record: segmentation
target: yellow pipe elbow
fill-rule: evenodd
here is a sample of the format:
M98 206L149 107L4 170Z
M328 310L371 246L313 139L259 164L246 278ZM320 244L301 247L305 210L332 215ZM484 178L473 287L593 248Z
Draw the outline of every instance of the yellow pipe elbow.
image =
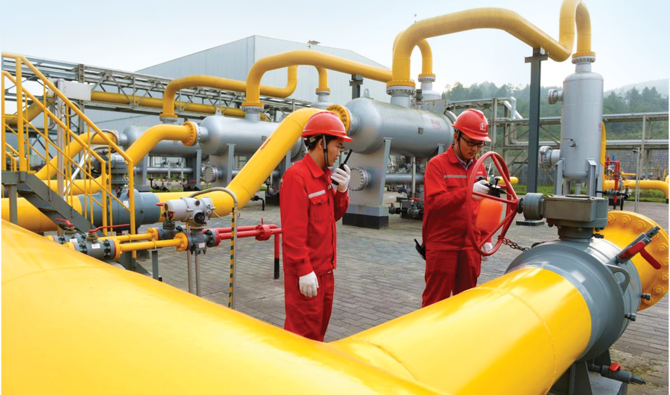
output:
M254 64L249 72L247 80L246 100L241 106L258 107L264 107L260 100L260 82L265 72L276 69L296 65L308 65L320 67L349 74L358 74L366 78L384 82L390 81L392 76L391 71L342 58L318 52L305 50L296 50L274 55L268 56L259 60Z
M44 180L52 179L57 173L58 159L57 154L50 160L49 165L44 166L35 174L39 179ZM64 150L65 154L68 158L73 158L83 150L85 146L81 144L76 140L72 140ZM88 142L88 146L98 144L107 144L103 137L96 134L89 133L81 137L84 142ZM115 133L105 133L108 138L115 144L119 144L118 143Z
M544 48L551 59L560 62L564 61L571 55L574 43L575 25L579 36L576 56L596 56L591 50L590 16L586 7L581 0L565 0L561 7L559 43L515 12L499 8L482 8L463 11L427 19L417 22L401 33L394 50L393 63L393 80L387 83L387 87L396 86L415 86L410 77L410 60L411 52L418 42L427 38L469 30L489 28L503 30L527 44L533 48Z
M170 82L165 89L162 103L163 113L159 116L162 118L177 118L175 111L175 101L176 93L180 90L195 87L204 87L241 92L246 91L246 82L242 81L212 76L202 75L194 75L176 79ZM283 88L272 87L261 85L260 91L261 95L284 98L290 96L295 90L297 86L297 65L288 67L287 85Z
M175 125L161 124L152 127L142 134L140 138L127 149L124 153L135 163L139 163L159 142L167 140L180 141L187 146L193 146L197 141L197 125L190 121L180 125ZM102 181L102 177L96 179L97 183L84 180L72 180L71 187L74 194L95 193L101 189ZM51 183L51 189L55 191L57 188L57 183Z
M24 119L24 122L30 122L40 114L43 110L43 104L32 103L26 110L23 115ZM6 121L8 125L13 127L17 125L17 115L6 115ZM50 96L47 100L47 106L48 106L54 103L54 99Z
M433 63L432 50L426 39L420 40L417 44L420 50L422 58L422 71L419 77L435 77L435 74L433 74ZM393 48L394 52L398 41L403 32L399 32L394 41Z

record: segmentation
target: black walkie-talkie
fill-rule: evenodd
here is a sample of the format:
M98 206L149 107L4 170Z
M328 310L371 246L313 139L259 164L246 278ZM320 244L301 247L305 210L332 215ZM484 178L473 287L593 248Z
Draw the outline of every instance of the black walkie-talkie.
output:
M353 151L353 149L350 149L350 150L346 157L345 158L344 162L340 163L339 167L340 169L344 169L344 165L347 163L350 156ZM333 180L333 184L335 185L339 185L339 183L337 181Z

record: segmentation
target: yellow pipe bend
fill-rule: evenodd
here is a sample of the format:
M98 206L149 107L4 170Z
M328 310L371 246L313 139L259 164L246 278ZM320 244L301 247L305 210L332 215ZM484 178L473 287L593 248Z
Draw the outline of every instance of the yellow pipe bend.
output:
M53 178L57 173L58 157L56 154L50 161L48 166L46 165L41 168L35 175L42 180L48 180ZM70 158L73 158L83 150L85 146L72 139L64 151L66 156ZM87 135L80 136L84 142L88 142L88 146L98 144L106 144L105 140L100 136L96 134L87 133ZM116 134L104 132L107 136L114 144L118 144Z
M454 297L337 342L326 344L312 341L143 276L107 265L2 221L3 389L11 393L94 393L98 394L141 393L178 394L188 392L201 394L246 393L311 394L317 387L320 394L513 394L520 395L546 393L551 385L586 348L591 330L589 310L578 289L558 274L538 268L520 269ZM524 361L524 368L519 370L519 361Z
M313 51L303 50L296 50L274 55L268 56L258 60L252 67L249 72L247 80L246 100L241 106L258 107L262 108L263 104L260 101L260 82L265 72L276 69L296 65L309 65L319 67L350 74L358 74L362 76L373 80L385 82L390 81L392 76L391 71L387 70L331 55Z
M202 75L194 75L173 80L168 84L164 92L162 108L164 112L159 116L162 118L177 118L175 112L175 99L177 91L184 89L195 87L206 87L224 90L229 90L243 93L246 89L246 82L242 81L212 76ZM295 90L297 86L297 66L288 66L287 85L283 88L260 85L260 94L274 97L285 98L291 95ZM327 87L327 78L326 80L326 89Z
M418 42L417 46L420 50L422 58L422 71L419 77L435 77L435 74L433 72L433 63L432 50L428 42L425 39ZM393 48L394 52L398 41L403 32L399 32L394 41Z
M23 114L24 122L30 122L42 112L44 106L36 103L32 103L26 110ZM17 125L17 115L7 115L6 120L7 124L12 127ZM54 101L53 97L47 97L47 106L52 105Z
M499 8L486 8L472 9L422 20L415 23L402 33L395 47L392 66L393 78L386 86L415 86L410 77L410 60L411 52L418 42L427 38L469 30L489 28L503 30L534 48L540 47L545 49L551 59L561 62L567 59L572 53L575 34L575 25L578 34L577 51L573 56L596 56L591 50L591 35L590 16L585 4L580 0L565 0L562 5L560 15L560 25L559 41L555 40L515 12Z

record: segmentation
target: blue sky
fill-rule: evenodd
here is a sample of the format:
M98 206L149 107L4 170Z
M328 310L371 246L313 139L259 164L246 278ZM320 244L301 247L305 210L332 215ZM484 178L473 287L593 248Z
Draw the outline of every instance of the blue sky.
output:
M3 9L5 17L0 25L0 49L7 52L123 70L132 71L249 36L259 35L300 42L315 40L326 46L350 49L390 68L392 58L391 49L395 36L415 21L472 8L485 7L505 8L516 12L552 37L558 40L560 1L555 0L383 1L341 1L337 2L269 1L240 2L199 0L154 2L121 0L106 2L63 0L55 2L34 0L29 2L4 2ZM668 0L643 0L635 2L620 0L587 0L593 32L592 47L598 55L592 70L604 76L606 90L633 83L665 78L670 74L667 27L670 5ZM466 85L486 81L524 85L530 81L530 66L524 63L524 57L531 55L531 48L505 32L489 29L464 32L429 39L433 52L437 91L458 81ZM568 61L558 63L550 60L543 63L543 85L560 85L565 77L573 72L574 66ZM412 56L412 78L420 72L420 55L417 49Z

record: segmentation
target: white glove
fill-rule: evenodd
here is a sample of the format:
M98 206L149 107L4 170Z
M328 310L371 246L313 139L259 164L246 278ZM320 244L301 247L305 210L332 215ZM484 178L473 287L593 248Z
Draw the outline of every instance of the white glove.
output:
M347 191L350 180L350 176L351 172L348 166L345 163L343 166L344 169L337 168L331 175L331 179L338 182L339 184L337 187L338 191L343 193Z
M488 242L487 242L483 244L482 250L485 252L490 252L493 248L493 247L492 243ZM482 256L482 261L486 261L488 260L488 256Z
M485 180L481 180L474 184L473 185L472 191L484 194L487 194L489 191L489 187L486 186L487 181ZM478 200L482 199L482 197L478 195L473 195L473 198Z
M312 270L309 274L299 277L299 284L300 292L305 296L309 298L317 296L317 290L319 286L316 274Z

